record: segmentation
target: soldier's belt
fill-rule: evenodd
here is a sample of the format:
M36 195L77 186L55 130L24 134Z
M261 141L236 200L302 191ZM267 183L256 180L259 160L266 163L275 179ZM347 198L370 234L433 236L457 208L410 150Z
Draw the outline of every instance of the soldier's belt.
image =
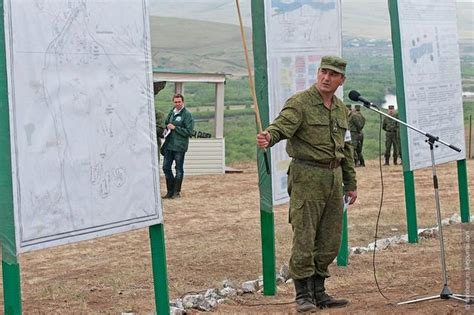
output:
M340 160L335 159L328 162L322 162L313 160L293 159L295 163L307 165L317 167L329 169L334 169L339 167L340 165Z

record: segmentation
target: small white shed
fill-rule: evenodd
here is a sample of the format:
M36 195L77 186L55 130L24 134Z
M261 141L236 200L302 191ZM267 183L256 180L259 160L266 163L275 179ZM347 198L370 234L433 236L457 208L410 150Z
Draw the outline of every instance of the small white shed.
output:
M154 68L153 73L153 78L154 82L170 82L174 83L175 89L175 93L180 93L185 95L185 88L184 84L187 82L195 82L215 84L215 138L191 138L188 151L185 158L184 169L185 175L225 174L225 151L224 126L224 98L225 74L219 73L199 73L177 72L162 71ZM162 155L160 159L162 163Z

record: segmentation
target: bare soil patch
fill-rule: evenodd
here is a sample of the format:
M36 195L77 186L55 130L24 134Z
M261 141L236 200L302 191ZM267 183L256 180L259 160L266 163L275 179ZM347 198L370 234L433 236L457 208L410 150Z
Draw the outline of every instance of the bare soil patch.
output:
M164 201L165 230L170 298L177 298L188 292L199 291L222 286L222 281L228 279L238 284L258 278L262 273L261 256L259 200L257 171L254 162L231 165L245 172L234 174L186 177L183 186L183 198ZM106 313L136 312L142 314L153 312L154 304L149 238L147 228L95 240L25 254L20 257L22 284L23 310L25 314ZM330 294L351 299L351 304L346 308L319 312L324 314L365 313L410 314L460 314L474 311L456 300L437 300L396 307L396 302L440 293L443 281L439 256L439 243L437 239L428 239L415 244L397 245L376 254L377 277L382 291L390 300L385 300L378 291L373 277L372 253L350 256L349 266L345 268L331 266L332 275L327 284ZM373 241L381 191L380 175L378 161L369 161L366 168L357 168L359 185L357 202L349 210L349 240L351 246L364 246ZM383 167L384 187L384 201L379 228L379 239L406 233L402 166ZM227 303L217 306L216 314L294 314L294 288L285 284L279 286L277 296L264 296L260 293L237 296ZM469 224L459 224L444 228L449 284L453 292L462 293L468 286L474 293L474 275L472 262L466 266L465 252L468 247L464 240ZM436 212L431 169L415 171L418 220L419 228L436 226ZM456 163L449 163L438 167L442 217L447 218L459 212L459 202ZM288 221L288 205L274 207L275 223L276 264L278 268L288 261L291 245L291 230ZM474 177L469 170L469 190L474 190ZM468 170L474 168L474 160L468 160ZM0 291L0 307L3 312L3 292ZM471 257L474 257L474 244L471 242ZM471 209L474 202L471 193L470 198Z

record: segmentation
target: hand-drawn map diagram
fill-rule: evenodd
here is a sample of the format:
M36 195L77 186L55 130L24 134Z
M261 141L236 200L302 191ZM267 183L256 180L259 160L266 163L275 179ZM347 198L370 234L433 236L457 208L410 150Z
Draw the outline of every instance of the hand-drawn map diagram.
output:
M412 35L406 48L408 51L408 57L407 62L409 62L409 67L405 70L410 73L410 78L415 77L419 81L414 83L422 82L431 79L439 74L439 48L436 52L434 47L439 47L439 43L437 37L437 29L427 28L420 28Z
M465 158L464 148L465 144L462 99L462 90L460 64L456 19L456 7L454 1L446 0L406 0L399 3L399 11L400 29L406 116L407 123L424 131L440 137L463 150L459 153L454 151L441 144L435 151L435 157L438 164ZM410 170L431 166L431 157L429 147L425 142L426 136L410 131L408 135Z
M340 0L267 0L265 3L266 17L265 21L267 44L268 76L269 80L269 104L270 120L274 119L279 112L288 98L297 92L305 90L315 83L317 70L323 55L341 55L342 51L341 19ZM272 148L273 186L275 203L282 203L287 201L287 177L286 172L290 161L285 149L286 142L283 141ZM342 96L341 88L337 95Z
M51 0L10 0L6 2L6 37L9 92L16 234L19 252L122 232L162 222L157 150L155 129L148 17L146 1L116 0L83 0L73 1Z

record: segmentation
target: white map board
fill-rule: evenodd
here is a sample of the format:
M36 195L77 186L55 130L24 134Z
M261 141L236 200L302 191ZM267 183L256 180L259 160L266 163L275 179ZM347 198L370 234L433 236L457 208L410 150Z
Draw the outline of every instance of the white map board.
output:
M401 39L401 49L405 96L406 119L407 123L419 129L437 136L450 144L462 149L459 153L443 145L434 149L436 164L465 159L465 144L460 63L456 16L456 5L454 0L398 0L398 11ZM431 166L431 157L429 147L425 142L426 137L414 131L408 131L409 160L410 170L422 168Z
M341 8L340 0L310 0L306 1L294 0L290 1L276 0L265 0L265 21L268 69L269 112L271 121L278 115L287 99L297 92L305 90L315 83L317 71L322 57L326 55L342 55ZM282 141L271 148L272 158L272 180L273 200L274 204L281 204L288 201L287 184L287 171L290 161L286 151L286 141ZM342 88L337 91L337 96L342 97Z
M149 28L146 1L118 0L90 0L74 1L52 0L5 0L6 47L9 93L16 244L18 253L103 236L160 223L162 219L155 127Z

